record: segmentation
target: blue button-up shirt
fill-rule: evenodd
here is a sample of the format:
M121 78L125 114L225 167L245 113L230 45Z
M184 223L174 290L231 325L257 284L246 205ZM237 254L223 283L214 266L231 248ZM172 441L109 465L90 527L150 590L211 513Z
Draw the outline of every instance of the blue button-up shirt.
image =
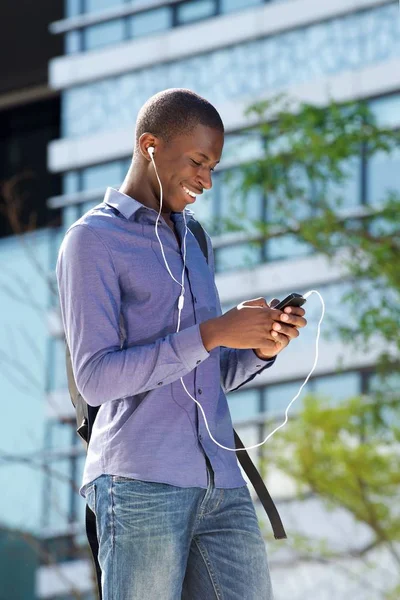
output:
M157 211L114 189L108 188L104 200L69 227L60 246L56 268L62 320L70 352L77 388L89 405L100 407L93 428L88 450L80 493L85 498L85 486L103 473L184 487L207 487L206 454L213 468L216 487L231 488L245 485L235 453L218 447L209 437L200 408L186 393L180 380L181 376L188 391L203 407L211 433L218 442L230 448L235 448L232 422L225 394L240 387L273 364L274 359L262 362L251 349L232 349L218 346L209 352L204 347L199 328L200 323L222 314L215 278L214 260L211 239L207 233L209 265L192 233L188 228L186 241L185 300L178 333L178 301L182 287L168 274L155 230ZM185 225L182 211L170 214L181 244L161 216L157 228L172 275L180 282L182 277ZM195 213L185 208L186 221L193 217Z

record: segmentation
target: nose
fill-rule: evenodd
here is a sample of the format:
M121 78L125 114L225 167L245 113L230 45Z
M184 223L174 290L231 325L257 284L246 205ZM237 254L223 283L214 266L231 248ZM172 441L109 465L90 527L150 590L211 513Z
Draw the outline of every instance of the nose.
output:
M199 180L200 184L203 188L208 190L212 188L212 179L210 170L208 168L204 167L199 173Z

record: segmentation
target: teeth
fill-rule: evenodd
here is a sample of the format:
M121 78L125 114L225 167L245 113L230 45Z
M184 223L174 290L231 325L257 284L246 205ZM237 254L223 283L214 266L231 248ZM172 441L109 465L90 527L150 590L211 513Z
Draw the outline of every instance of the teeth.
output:
M195 198L196 196L196 194L192 192L187 188L184 186L182 186L185 192L189 194L191 196Z

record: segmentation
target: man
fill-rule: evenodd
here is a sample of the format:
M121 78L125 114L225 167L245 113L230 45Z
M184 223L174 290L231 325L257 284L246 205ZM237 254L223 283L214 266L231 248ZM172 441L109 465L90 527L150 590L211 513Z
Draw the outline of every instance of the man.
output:
M194 214L185 207L212 184L212 172L221 159L225 133L219 113L209 102L189 90L170 89L151 97L141 109L136 124L136 143L131 166L119 191L108 188L103 202L87 213L69 228L61 245L56 269L63 321L77 387L89 405L100 407L93 427L80 492L96 515L103 600L212 600L269 600L273 597L265 547L252 501L234 451L224 450L210 439L201 411L180 382L202 406L213 438L227 448L235 449L232 425L225 394L239 387L273 364L277 355L306 323L303 308L292 308L288 315L270 308L264 298L252 299L222 315L214 274L214 258L208 234L209 266L185 221ZM186 264L184 277L185 299L179 324L177 307L184 251ZM159 218L161 198L158 176L163 188L162 210ZM163 252L171 273L166 268Z

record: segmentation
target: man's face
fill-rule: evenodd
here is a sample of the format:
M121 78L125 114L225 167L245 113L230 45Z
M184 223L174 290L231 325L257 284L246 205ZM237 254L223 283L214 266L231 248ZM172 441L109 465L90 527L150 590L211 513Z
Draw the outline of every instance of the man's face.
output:
M177 136L166 143L160 140L154 155L154 159L163 188L163 212L168 210L181 213L188 204L194 203L195 199L189 195L185 188L197 196L212 187L212 171L220 160L224 142L224 134L216 129L201 125L197 125L189 134ZM152 186L157 198L160 199L160 191L158 181L153 170L151 177Z

